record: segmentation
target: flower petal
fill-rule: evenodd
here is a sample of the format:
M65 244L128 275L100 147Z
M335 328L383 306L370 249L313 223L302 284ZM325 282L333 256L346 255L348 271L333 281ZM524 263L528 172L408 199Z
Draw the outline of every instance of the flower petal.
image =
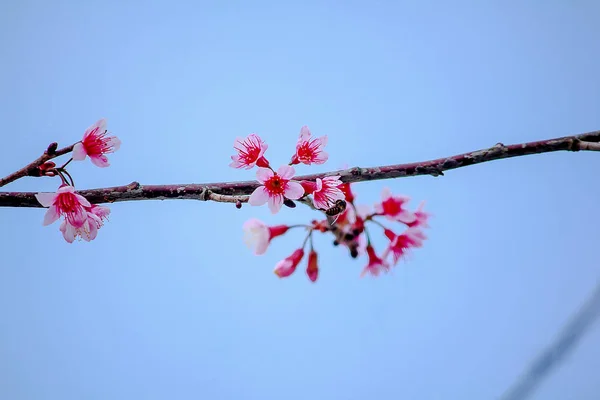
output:
M283 165L278 168L277 173L280 176L284 179L288 180L292 178L295 174L295 172L294 168L288 165Z
M289 199L295 200L301 198L304 194L305 193L304 189L300 183L293 181L289 181L286 186L284 192L285 197Z
M257 179L260 183L264 183L269 179L274 176L274 175L273 171L268 168L265 168L259 167L256 174L257 178Z
M36 193L35 196L39 203L44 207L48 207L52 206L53 203L56 198L56 193Z
M384 201L388 199L393 196L392 195L391 191L388 187L384 187L382 190L381 199Z
M81 195L76 193L75 192L75 196L81 205L85 207L91 207L91 205L87 199Z
M107 144L110 147L112 147L112 152L119 150L120 147L122 143L120 139L118 137L114 136L109 138L108 137Z
M268 199L268 206L272 214L276 214L281 208L283 204L284 200L283 196L279 194L275 194L277 195L270 196Z
M101 168L107 167L110 165L108 159L105 155L101 154L102 155L90 156L90 158L92 163L97 166Z
M253 206L260 206L266 203L269 199L269 194L265 187L263 186L258 186L260 187L256 188L249 198L248 203Z
M46 226L51 224L57 220L60 216L58 209L56 206L52 206L46 211L43 222L43 226Z
M74 240L76 236L74 228L64 220L63 220L59 228L59 229L62 233L65 240L69 243L73 243Z
M298 142L299 144L302 142L309 140L311 133L308 127L309 126L302 126L301 129Z
M72 155L73 160L78 161L84 160L86 158L87 154L85 150L85 148L81 142L79 142L75 144L73 148Z

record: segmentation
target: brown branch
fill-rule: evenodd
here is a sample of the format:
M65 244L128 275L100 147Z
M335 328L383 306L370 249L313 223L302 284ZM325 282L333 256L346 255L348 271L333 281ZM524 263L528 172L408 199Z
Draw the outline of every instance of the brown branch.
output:
M54 142L52 142L40 157L24 167L0 180L0 187L4 186L20 178L27 176L39 176L39 167L46 162L52 159L71 152L73 150L74 144L57 150L58 144Z
M505 146L499 143L490 148L429 161L365 168L356 167L349 169L295 177L296 180L314 180L325 176L340 175L342 181L347 183L424 175L439 176L449 170L501 159L559 151L600 151L600 130L579 135ZM238 182L228 182L196 184L142 185L137 182L122 186L84 190L78 191L92 203L110 203L122 201L180 199L207 200L240 204L247 201L247 196L260 184L256 181L242 181ZM0 207L41 207L34 196L35 192L0 192ZM27 170L28 166L0 182ZM42 160L43 156L30 165Z

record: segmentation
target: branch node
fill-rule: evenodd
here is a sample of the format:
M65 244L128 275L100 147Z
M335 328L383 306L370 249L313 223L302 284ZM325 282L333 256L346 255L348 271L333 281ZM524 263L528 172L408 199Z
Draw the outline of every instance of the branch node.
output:
M139 182L135 181L134 181L127 185L127 190L138 190L141 186Z
M53 156L55 154L58 147L58 143L56 142L52 142L48 147L45 153L49 156Z

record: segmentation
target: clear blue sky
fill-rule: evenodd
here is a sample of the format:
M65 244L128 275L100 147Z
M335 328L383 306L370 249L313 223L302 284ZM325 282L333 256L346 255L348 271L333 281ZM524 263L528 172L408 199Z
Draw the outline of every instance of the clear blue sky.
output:
M317 240L322 271L318 282L312 285L301 271L282 281L271 272L276 262L296 248L303 233L291 232L258 258L243 245L241 226L251 216L273 223L303 223L317 214L301 207L271 216L267 209L185 201L130 202L111 205L111 219L93 243L65 243L56 225L42 227L43 209L1 209L0 306L0 398L9 399L494 399L509 386L593 290L600 275L597 252L599 239L598 186L599 154L563 152L494 162L449 172L444 178L422 177L356 185L360 202L374 203L384 186L426 202L433 217L428 242L390 276L358 279L364 260L354 261L327 239ZM344 165L368 166L425 160L504 143L535 140L600 129L599 2L386 2L200 2L104 1L7 1L0 5L0 120L3 126L0 175L5 175L37 156L53 140L65 145L80 139L85 128L103 116L123 142L109 169L97 169L89 161L71 166L79 189L140 182L148 184L243 180L255 178L253 172L228 168L234 138L257 131L269 144L269 157L276 165L288 160L301 126L307 124L316 136L328 134L330 161L323 166L297 168L299 174L326 171ZM600 330L598 325L532 398L548 400L597 399L600 362ZM55 191L58 180L27 178L4 189Z

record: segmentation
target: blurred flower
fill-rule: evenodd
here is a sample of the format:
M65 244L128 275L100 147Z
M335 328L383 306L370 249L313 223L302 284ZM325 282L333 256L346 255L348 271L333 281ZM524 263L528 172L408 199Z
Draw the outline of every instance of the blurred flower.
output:
M401 235L397 235L392 231L386 228L384 232L386 236L390 240L390 244L383 254L383 258L386 259L388 254L392 253L393 265L397 264L399 260L405 256L411 248L415 248L422 247L423 243L427 238L421 230L416 228L408 228Z
M313 250L309 251L308 262L306 272L309 278L312 282L316 281L318 277L318 257L317 253Z
M280 225L271 227L266 225L261 221L255 218L252 218L244 223L243 227L244 233L244 241L249 248L254 251L257 256L265 253L272 239L278 236L285 234L290 227L286 225Z
M416 216L415 221L412 222L407 224L411 228L415 227L425 228L429 228L428 221L430 214L423 211L424 206L425 202L424 201L419 204L418 209L414 212L415 218Z
M382 270L386 272L389 270L389 266L383 259L378 257L375 252L374 248L369 244L366 246L366 251L368 255L369 260L368 264L361 273L361 277L368 273L374 276L378 276Z
M382 192L382 201L375 204L375 210L378 214L386 216L389 219L407 224L415 221L416 217L413 213L403 208L404 204L408 202L411 198L404 196L393 196L389 188L385 187Z
M280 261L276 265L274 272L278 277L282 278L290 276L295 270L297 266L302 259L304 255L304 250L301 248L294 251L291 255Z

